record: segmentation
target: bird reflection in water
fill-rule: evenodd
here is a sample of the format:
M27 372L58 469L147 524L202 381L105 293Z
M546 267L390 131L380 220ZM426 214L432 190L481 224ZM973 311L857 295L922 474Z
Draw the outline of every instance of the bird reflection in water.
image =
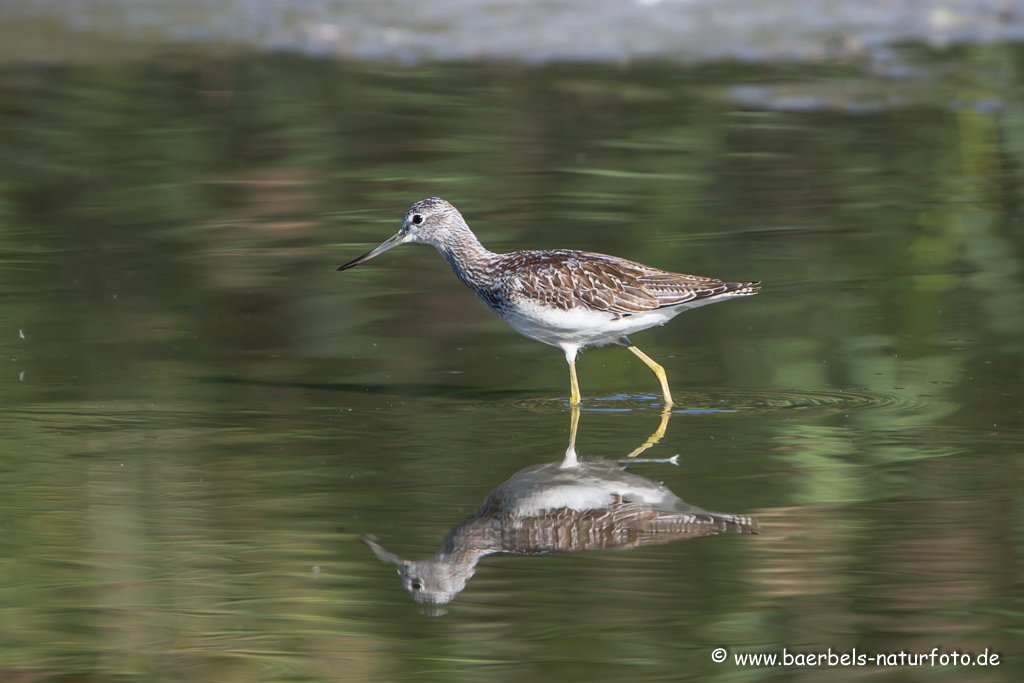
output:
M677 456L667 460L580 460L574 449L578 410L574 410L569 449L561 461L527 467L491 491L480 506L468 517L446 535L438 552L427 559L409 561L387 550L371 536L359 537L381 561L397 565L403 586L419 604L445 605L464 589L481 557L495 553L535 555L587 550L622 550L723 533L758 533L758 523L749 516L710 512L684 502L664 485L625 470L627 465L639 463L676 463ZM664 433L664 418L659 430Z

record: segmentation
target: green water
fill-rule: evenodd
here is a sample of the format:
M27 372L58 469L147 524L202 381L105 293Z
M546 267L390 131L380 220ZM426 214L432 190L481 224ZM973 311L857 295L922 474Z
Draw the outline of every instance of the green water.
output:
M1024 76L1019 46L907 55L916 70L903 78L882 78L856 67L500 66L363 67L280 57L5 68L0 81L0 681L177 681L952 680L1020 680L1024 305ZM632 550L531 557L492 554L442 615L425 614L357 537L368 533L404 557L426 556L496 486L524 467L561 459L569 439L568 374L561 351L519 337L466 290L432 249L409 245L344 274L334 269L393 234L411 202L435 194L453 202L492 250L569 247L615 254L666 269L765 284L760 295L693 311L632 340L665 366L677 401L663 437L644 457L680 456L679 466L648 464L634 468L696 506L758 518L761 536L718 536ZM584 402L577 446L582 455L621 458L642 444L660 424L660 393L654 376L633 355L615 347L586 352L578 363ZM995 651L1003 656L998 667L743 667L710 659L716 646L739 652Z

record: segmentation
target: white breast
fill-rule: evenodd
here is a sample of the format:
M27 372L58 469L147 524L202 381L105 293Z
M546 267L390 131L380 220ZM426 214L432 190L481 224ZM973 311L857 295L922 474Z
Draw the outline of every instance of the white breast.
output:
M527 300L518 302L499 312L502 318L518 332L529 338L563 348L570 346L578 348L589 346L599 346L615 342L622 337L647 328L666 323L681 311L683 307L659 309L616 318L613 314L584 308L575 308L567 311Z

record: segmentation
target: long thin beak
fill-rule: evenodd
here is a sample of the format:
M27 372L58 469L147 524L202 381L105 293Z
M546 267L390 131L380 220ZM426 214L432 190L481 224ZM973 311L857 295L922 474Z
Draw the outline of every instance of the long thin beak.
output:
M381 254L403 243L404 235L398 233L386 241L363 255L341 266L336 270L341 271L354 267L372 259Z
M358 540L368 546L375 555L383 562L401 566L408 563L399 556L387 550L377 543L375 537L368 535L359 535Z

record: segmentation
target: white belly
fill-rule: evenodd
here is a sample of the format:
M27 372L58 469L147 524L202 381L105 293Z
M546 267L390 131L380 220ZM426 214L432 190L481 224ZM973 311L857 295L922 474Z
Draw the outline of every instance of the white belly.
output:
M616 318L613 314L581 308L566 311L545 305L530 302L510 307L500 312L501 317L511 326L526 337L565 349L598 346L616 342L622 337L667 322L684 309L683 307L659 309Z

